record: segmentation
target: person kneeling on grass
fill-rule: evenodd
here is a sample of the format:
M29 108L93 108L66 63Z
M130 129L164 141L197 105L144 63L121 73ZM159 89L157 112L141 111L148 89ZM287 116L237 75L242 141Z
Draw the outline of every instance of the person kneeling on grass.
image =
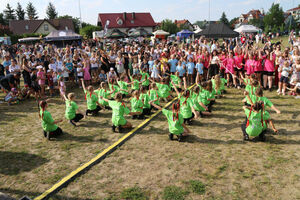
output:
M97 95L94 92L93 86L88 86L87 90L86 88L83 79L82 80L82 86L85 94L85 98L87 102L87 107L88 109L86 111L86 116L91 113L95 116L95 114L96 116L101 109L101 106L98 101Z
M116 128L118 128L118 132L122 132L122 129L130 129L132 128L132 124L125 119L124 115L135 115L138 113L134 113L130 112L129 108L126 107L123 101L122 94L118 92L115 96L115 101L113 101L106 99L102 97L103 100L107 102L108 102L108 104L112 109L112 128L113 132L116 132Z
M130 99L131 105L131 112L133 113L137 113L131 117L133 118L131 119L144 119L143 110L143 102L140 98L140 92L137 90L133 92L131 100Z
M65 104L66 102L66 108L65 115L66 119L68 119L71 124L76 127L76 123L80 121L80 120L84 118L84 116L80 110L79 110L77 105L74 100L75 100L75 96L74 93L69 93L68 95L68 99L64 94ZM80 113L76 113L77 110Z
M266 116L264 116L263 111L263 103L264 102L261 101L257 102L250 108L246 106L243 106L243 108L247 117L247 121L244 123L241 126L245 142L249 140L249 136L256 137L258 136L261 141L265 141L266 139L265 134L267 127L267 125L265 121L266 120Z
M58 120L54 121L49 111L47 111L47 107L48 107L47 101L44 100L39 103L39 116L42 121L42 125L44 137L45 137L49 140L54 137L56 137L62 134L63 133L61 128L59 128L56 124L61 122L64 120Z
M181 113L180 112L180 102L178 101L173 103L172 108L173 108L172 111L170 111L159 106L153 103L153 101L149 101L151 105L159 110L162 110L162 113L167 117L169 128L169 139L172 140L173 140L173 136L176 135L178 139L179 142L182 141L183 137L189 136L188 135L188 133L192 133L191 132L184 123L184 119Z

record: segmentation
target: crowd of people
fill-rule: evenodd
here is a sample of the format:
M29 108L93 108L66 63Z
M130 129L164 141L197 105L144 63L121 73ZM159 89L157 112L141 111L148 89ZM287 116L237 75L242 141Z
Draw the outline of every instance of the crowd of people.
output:
M167 117L171 140L175 134L179 141L190 132L188 126L192 124L192 120L211 114L213 105L216 99L224 95L225 87L241 89L245 88L244 110L248 118L243 126L244 139L248 140L250 136L259 136L261 140L265 140L264 132L268 124L277 132L269 113L264 109L271 106L277 113L281 112L263 95L263 91L277 89L278 95L292 95L299 99L300 87L300 62L299 43L295 43L289 47L282 47L281 42L273 43L269 39L261 46L251 41L256 38L243 37L234 39L219 41L202 37L189 43L170 42L166 40L151 42L144 40L140 42L125 43L117 40L104 47L102 43L95 41L83 41L81 47L75 44L60 48L52 44L38 43L33 45L17 44L10 46L1 46L1 56L3 61L0 67L0 87L5 94L5 101L10 105L28 99L32 96L39 102L40 116L45 137L50 138L63 133L57 125L60 121L54 121L50 113L47 109L47 99L59 94L66 105L65 117L74 126L87 115L97 115L101 110L112 109L112 130L121 132L125 129L131 128L132 124L124 116L131 115L133 119L143 119L151 114L151 109L161 109L163 114ZM79 110L75 100L77 95L73 92L75 88L82 88L87 102L87 110L83 112ZM172 111L162 108L160 103L170 101L175 97L179 97L172 107ZM257 124L258 120L261 124Z

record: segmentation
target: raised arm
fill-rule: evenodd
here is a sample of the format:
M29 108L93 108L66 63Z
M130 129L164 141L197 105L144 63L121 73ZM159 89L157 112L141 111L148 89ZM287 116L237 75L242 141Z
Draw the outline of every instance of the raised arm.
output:
M69 100L68 99L65 94L63 96L65 101Z
M171 82L177 95L179 96L180 94L178 90L173 81L172 79Z
M84 80L82 79L81 79L83 90L87 91L86 90L86 86L85 88Z
M153 103L155 101L150 101L149 103L154 107L159 110L163 110L161 109L163 108Z

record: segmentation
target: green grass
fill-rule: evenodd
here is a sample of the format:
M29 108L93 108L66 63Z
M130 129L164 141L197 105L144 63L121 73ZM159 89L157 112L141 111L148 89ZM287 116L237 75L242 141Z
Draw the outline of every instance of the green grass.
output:
M184 200L185 198L189 193L189 192L179 187L175 186L168 186L164 188L162 198L165 200Z
M189 187L190 187L192 192L197 194L201 194L200 195L205 193L205 183L204 185L201 181L197 180L191 180L187 183L189 183Z
M120 198L126 200L146 200L148 199L146 195L142 189L137 186L123 190L121 194L120 193Z

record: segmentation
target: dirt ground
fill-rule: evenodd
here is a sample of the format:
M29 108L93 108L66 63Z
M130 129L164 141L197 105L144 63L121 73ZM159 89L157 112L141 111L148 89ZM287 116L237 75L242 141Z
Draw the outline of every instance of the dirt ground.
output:
M95 166L51 199L69 199L73 200L100 199L235 199L300 199L300 100L289 97L279 97L273 93L266 92L266 96L283 112L279 116L271 110L271 115L279 131L279 135L274 135L270 129L267 135L267 142L243 142L240 124L244 121L245 117L242 111L241 91L230 89L225 98L219 99L214 107L212 116L199 119L191 126L192 134L182 143L168 140L168 128L166 119L163 115L159 115L145 128L99 164ZM66 133L56 141L49 142L43 138L37 111L37 105L33 100L9 107L0 103L1 120L0 125L0 191L16 198L24 196L35 197L48 189L60 179L96 155L111 144L119 139L123 134L113 134L110 127L111 123L111 111L106 111L98 116L85 119L80 127L74 128L65 121L60 126ZM64 104L59 98L55 98L50 104L49 109L56 120L64 117ZM85 110L85 104L82 92L76 91L80 94L78 103L81 109ZM192 187L192 181L200 184L202 190L197 192L197 187ZM130 119L136 126L140 121Z

